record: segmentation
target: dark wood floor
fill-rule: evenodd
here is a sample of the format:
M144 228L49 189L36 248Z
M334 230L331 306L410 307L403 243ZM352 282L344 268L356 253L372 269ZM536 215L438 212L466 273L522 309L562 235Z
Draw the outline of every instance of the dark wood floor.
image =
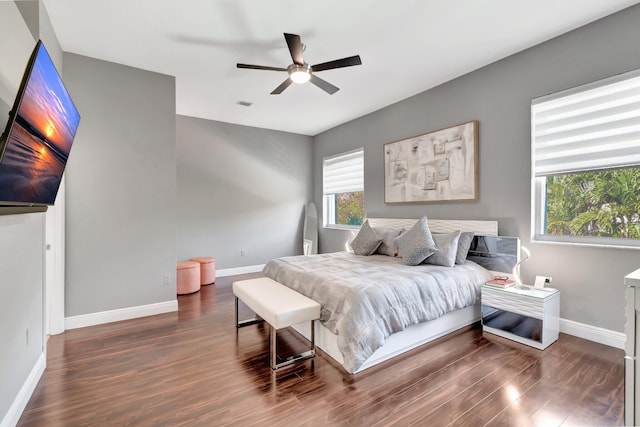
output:
M48 366L20 421L19 426L215 426L219 425L346 426L437 426L441 425L470 426L493 425L518 426L621 425L623 421L623 351L562 334L559 340L543 352L488 335L484 337L478 325L452 334L395 359L356 375L347 374L324 354L283 372L272 374L268 364L268 327L256 325L235 330L231 284L237 277L218 278L215 286L204 287L200 293L179 297L179 312L67 331L48 340ZM293 350L303 344L294 333L282 333L282 348Z

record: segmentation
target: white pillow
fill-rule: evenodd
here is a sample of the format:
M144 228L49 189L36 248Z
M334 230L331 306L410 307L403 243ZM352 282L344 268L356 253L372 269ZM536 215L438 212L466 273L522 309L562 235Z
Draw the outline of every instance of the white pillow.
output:
M455 264L463 264L466 260L467 256L475 234L474 232L461 232L460 237L458 243L458 247Z
M433 239L438 249L438 252L428 257L424 262L426 264L443 265L441 266L453 267L456 261L456 257L458 250L458 244L460 236L460 229L450 234L433 234Z
M394 239L398 245L398 255L403 258L403 262L407 265L418 265L431 255L438 251L427 224L426 215L416 223L412 228Z
M373 254L382 242L382 240L370 226L369 226L368 219L361 227L355 238L351 241L350 245L356 255L363 255L367 256Z
M398 252L398 247L395 238L399 236L405 229L396 229L380 227L372 227L378 236L382 238L382 241L380 245L377 249L376 253L385 255L393 257L397 256Z

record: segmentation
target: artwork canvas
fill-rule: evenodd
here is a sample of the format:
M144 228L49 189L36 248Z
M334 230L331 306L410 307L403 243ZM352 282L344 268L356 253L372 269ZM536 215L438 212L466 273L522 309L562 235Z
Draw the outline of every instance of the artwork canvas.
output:
M478 158L477 154L478 136L478 121L472 121L462 124L384 145L385 193L385 203L437 202L442 201L477 200L478 196Z

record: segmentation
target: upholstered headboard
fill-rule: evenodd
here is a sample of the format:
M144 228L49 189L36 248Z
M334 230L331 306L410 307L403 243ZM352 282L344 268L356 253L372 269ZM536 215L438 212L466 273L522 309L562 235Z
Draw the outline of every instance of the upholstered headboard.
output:
M437 233L449 233L459 230L463 232L474 232L476 236L471 246L467 260L471 260L494 272L510 274L520 257L520 246L518 237L498 236L498 222L487 220L449 220L427 219L430 231ZM418 220L414 219L368 218L369 224L373 227L400 228L410 229Z
M438 233L449 233L458 230L465 232L473 232L477 235L494 236L498 235L498 221L472 220L449 220L429 219L427 220L430 231ZM379 218L368 218L369 224L373 227L400 228L410 229L419 219L401 219Z

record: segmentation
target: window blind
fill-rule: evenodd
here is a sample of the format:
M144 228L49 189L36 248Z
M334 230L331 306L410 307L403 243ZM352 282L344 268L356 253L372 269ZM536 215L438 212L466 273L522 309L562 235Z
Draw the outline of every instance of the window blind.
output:
M359 149L354 151L331 157L327 157L323 159L323 193L326 195L340 193L364 191L364 156L363 149Z
M640 70L631 72L536 99L532 101L532 142L534 173L536 177L575 172L640 165Z

